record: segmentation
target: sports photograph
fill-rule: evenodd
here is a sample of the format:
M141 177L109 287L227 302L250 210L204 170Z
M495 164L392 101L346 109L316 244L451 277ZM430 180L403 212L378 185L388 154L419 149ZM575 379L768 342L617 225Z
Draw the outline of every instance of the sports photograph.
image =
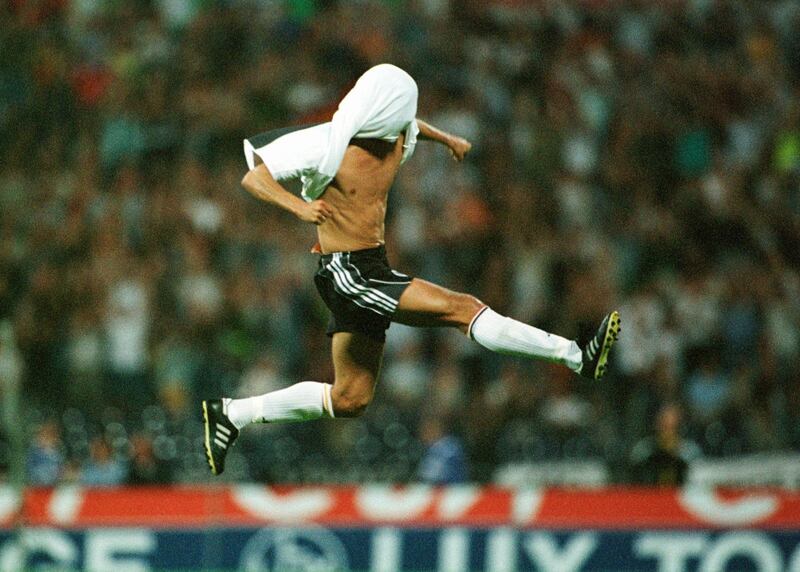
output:
M800 572L800 1L791 0L10 0L0 5L0 572Z

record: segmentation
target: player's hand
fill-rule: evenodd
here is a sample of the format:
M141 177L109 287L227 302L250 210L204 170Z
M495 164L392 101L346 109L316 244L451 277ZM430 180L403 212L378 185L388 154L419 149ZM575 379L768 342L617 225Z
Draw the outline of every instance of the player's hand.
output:
M470 142L463 138L452 135L448 144L451 154L456 161L462 161L467 153L469 152L472 146Z
M322 199L318 199L309 203L305 203L297 215L301 220L318 225L322 224L333 215L333 211L329 205Z

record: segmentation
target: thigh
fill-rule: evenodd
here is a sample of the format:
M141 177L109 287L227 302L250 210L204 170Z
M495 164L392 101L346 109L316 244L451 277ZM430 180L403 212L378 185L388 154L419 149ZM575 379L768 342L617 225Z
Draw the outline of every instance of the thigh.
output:
M334 402L340 401L365 406L371 401L379 374L383 355L384 344L366 335L356 332L337 332L332 337L332 356L335 373L335 379L332 391Z
M421 279L415 278L402 294L399 301L398 307L392 320L407 325L425 327L441 327L445 326L456 327L464 330L473 318L484 306L478 299L470 295L453 291Z

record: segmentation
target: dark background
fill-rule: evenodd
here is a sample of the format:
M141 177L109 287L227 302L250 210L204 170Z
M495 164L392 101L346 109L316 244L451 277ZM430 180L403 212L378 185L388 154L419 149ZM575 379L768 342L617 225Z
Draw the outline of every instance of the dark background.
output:
M388 61L407 69L420 85L420 116L475 143L465 164L454 164L442 148L422 142L392 190L386 242L396 268L478 296L499 311L570 338L614 306L625 323L611 373L599 384L584 382L561 367L504 358L485 351L454 332L391 327L377 398L361 420L252 429L231 456L229 479L277 482L412 481L430 440L422 440L421 425L431 419L464 456L470 480L489 481L509 463L592 459L604 464L613 483L641 479L632 464L659 439L648 439L665 405L677 412L678 459L727 457L800 448L800 34L800 9L795 1L384 1L114 1L15 0L0 7L0 385L4 399L19 387L22 407L6 417L6 432L23 427L29 483L196 482L207 478L200 445L199 399L262 393L306 379L332 382L325 309L312 286L314 229L251 199L240 187L243 137L268 129L327 118L356 77L372 64Z

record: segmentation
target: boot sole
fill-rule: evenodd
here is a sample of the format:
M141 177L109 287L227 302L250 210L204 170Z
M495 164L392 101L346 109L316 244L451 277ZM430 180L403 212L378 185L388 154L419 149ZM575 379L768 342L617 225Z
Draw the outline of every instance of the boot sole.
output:
M208 464L213 475L219 475L211 450L210 433L210 426L208 413L207 402L203 400L202 404L204 421L204 447Z
M618 311L613 311L610 315L603 342L601 351L595 371L595 379L598 380L602 378L606 372L608 358L610 350L618 339L621 328L621 320Z

